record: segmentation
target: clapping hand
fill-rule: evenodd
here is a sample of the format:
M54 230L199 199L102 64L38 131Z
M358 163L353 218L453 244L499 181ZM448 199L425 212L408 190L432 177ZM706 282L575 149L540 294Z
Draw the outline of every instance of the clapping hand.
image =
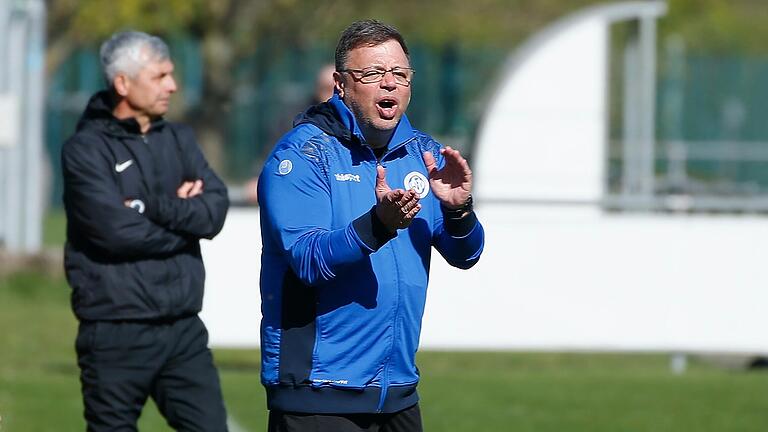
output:
M375 190L377 200L377 204L375 209L377 217L387 227L390 232L395 232L399 229L407 228L411 223L422 206L418 203L419 198L415 191L399 189L392 190L386 182L385 173L385 168L379 165L377 168L377 176Z
M430 187L432 191L445 207L449 209L457 209L462 207L467 201L471 192L472 184L472 173L466 160L461 156L460 152L450 147L446 147L439 150L445 159L445 164L442 169L438 169L436 161L431 152L424 152L423 157L429 176Z

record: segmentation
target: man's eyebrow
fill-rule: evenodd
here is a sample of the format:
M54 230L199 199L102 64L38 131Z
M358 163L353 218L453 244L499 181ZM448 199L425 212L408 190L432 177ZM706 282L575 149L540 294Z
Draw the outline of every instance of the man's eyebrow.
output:
M410 67L408 66L403 66L397 65L390 68L388 68L384 66L374 65L376 66L370 66L360 69L361 70L367 70L374 69L386 71L393 69L407 69Z

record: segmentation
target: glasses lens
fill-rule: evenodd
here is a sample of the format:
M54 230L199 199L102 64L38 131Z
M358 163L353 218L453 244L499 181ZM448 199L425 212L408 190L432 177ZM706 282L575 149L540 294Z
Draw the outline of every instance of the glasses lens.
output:
M375 83L381 81L387 72L391 72L395 81L399 85L408 86L410 83L414 72L412 69L404 68L394 68L389 70L371 69L367 69L359 71L352 70L349 72L357 72L361 74L359 78L360 82L365 83Z
M402 85L409 85L412 77L413 71L409 69L394 68L391 71L394 77L396 83Z
M374 70L364 70L361 76L360 81L364 83L374 83L380 81L383 77L386 71L382 71L373 69Z

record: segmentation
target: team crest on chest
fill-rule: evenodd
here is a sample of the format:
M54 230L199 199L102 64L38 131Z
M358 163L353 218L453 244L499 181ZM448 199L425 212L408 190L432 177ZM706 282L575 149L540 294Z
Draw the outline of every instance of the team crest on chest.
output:
M429 183L426 177L422 173L417 171L413 171L405 176L404 181L404 186L406 190L413 189L418 195L419 199L426 197L429 192Z

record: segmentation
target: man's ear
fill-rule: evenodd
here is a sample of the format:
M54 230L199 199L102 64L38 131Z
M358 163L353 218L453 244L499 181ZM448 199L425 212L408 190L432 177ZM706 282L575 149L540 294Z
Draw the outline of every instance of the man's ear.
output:
M336 90L339 95L339 97L343 98L344 96L344 82L341 73L337 71L334 71L333 74L334 82L334 86Z
M119 74L114 78L113 82L113 86L117 94L121 97L126 97L128 93L130 87L130 83L127 76L123 74Z

